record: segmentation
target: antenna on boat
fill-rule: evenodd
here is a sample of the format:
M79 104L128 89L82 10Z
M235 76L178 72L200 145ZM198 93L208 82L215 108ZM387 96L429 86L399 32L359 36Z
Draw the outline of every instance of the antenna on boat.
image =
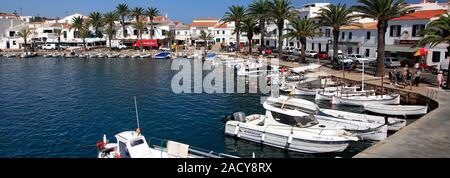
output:
M136 96L134 96L135 108L136 117L137 121L137 129L136 129L138 133L139 135L140 133L140 129L139 118L137 104Z

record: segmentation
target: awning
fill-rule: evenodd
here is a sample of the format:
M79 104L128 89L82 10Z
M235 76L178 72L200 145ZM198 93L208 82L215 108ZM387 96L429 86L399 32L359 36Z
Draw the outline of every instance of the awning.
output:
M396 52L408 52L413 53L415 52L420 49L418 48L411 48L411 46L395 45L385 45L385 51Z
M415 52L414 56L424 56L428 54L428 49L426 48L421 48Z
M151 39L153 40L137 40L135 43L134 42L132 46L135 47L140 47L142 45L144 47L157 47L158 45L157 40Z

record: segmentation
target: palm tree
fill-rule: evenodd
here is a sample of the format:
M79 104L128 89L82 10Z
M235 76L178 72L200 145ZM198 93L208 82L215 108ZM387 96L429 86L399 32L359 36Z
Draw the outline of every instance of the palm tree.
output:
M148 7L147 11L146 12L146 16L148 16L150 20L151 31L150 29L151 40L152 38L153 40L154 32L154 24L153 22L154 18L160 15L159 10L155 7Z
M322 35L322 32L317 31L320 27L310 19L296 18L292 19L291 18L290 26L292 27L287 29L288 33L284 35L285 38L289 38L291 39L295 38L300 41L301 45L301 49L300 58L299 62L303 62L307 61L305 60L306 42L307 38L312 38L318 35Z
M259 25L256 19L251 16L248 16L242 20L241 29L241 31L246 33L249 44L249 53L252 54L252 52L253 42L252 44L254 34L256 34L260 33Z
M123 36L124 38L128 35L124 32L126 31L125 16L126 18L130 12L127 4L119 4L116 6L116 10L117 14L121 17L120 21L121 19L122 30Z
M201 31L199 38L204 41L205 41L205 45L206 44L204 53L205 57L207 56L207 52L209 45L208 46L208 41L212 40L213 36L209 33L207 33L203 31Z
M138 31L138 36L140 43L139 42L140 46L140 50L142 51L143 50L142 37L142 31L143 31L145 27L144 23L140 22L138 22L134 24L133 27L135 29Z
M83 17L79 16L75 16L77 17L73 17L72 20L73 21L72 25L69 29L69 30L76 29L74 30L78 31L83 27L84 23Z
M114 12L108 12L104 14L103 22L107 25L107 29L106 27L105 31L108 36L109 44L109 48L111 48L111 41L113 37L114 33L114 22L119 19L118 14Z
M353 25L360 26L360 24L356 22L356 20L357 16L353 15L352 14L353 10L351 8L347 8L346 5L343 5L339 4L337 5L328 5L327 7L319 9L319 20L321 21L322 25L327 26L332 28L333 38L333 59L336 60L338 56L338 44L340 33L340 29L342 26L346 26Z
M130 16L133 16L131 17L135 18L136 23L138 23L140 19L140 17L144 14L145 10L143 8L139 7L134 7L136 8L131 9Z
M447 51L450 52L450 16L447 14L441 16L438 20L432 21L432 22L428 24L426 28L420 32L421 35L425 35L426 36L416 43L413 47L424 46L429 45L432 47L434 47L440 44L445 43L443 44L448 44ZM449 80L450 82L450 70L448 70L447 76L446 89L450 88Z
M384 65L385 51L385 34L387 30L389 20L406 15L409 11L414 10L406 4L404 0L357 0L361 5L354 6L354 10L362 14L358 15L363 18L369 18L373 19L377 21L378 34L377 59L377 67L376 76L384 76L384 71L385 63Z
M85 39L89 37L90 35L89 25L87 24L83 24L83 25L79 30L80 37L81 37L83 41L83 45L85 49L86 47L86 43Z
M281 60L282 57L283 33L285 21L287 19L289 19L294 16L292 12L290 11L293 9L292 2L289 0L274 0L270 2L270 10L269 14L273 20L274 20L278 30L278 58Z
M236 51L240 51L240 30L241 20L244 18L245 14L245 8L246 7L233 5L228 8L229 9L228 13L227 11L222 19L222 21L225 23L230 22L234 22L235 26L235 30L234 32L236 36Z
M29 30L30 29L25 28L21 29L18 33L18 36L22 38L24 41L24 50L26 53L27 49L27 41L28 37L31 33L31 31Z
M258 19L259 23L260 35L261 35L260 42L261 47L265 47L265 43L266 27L265 28L266 22L268 22L270 18L269 14L270 10L270 2L267 0L257 0L250 4L248 10L248 14L251 15L257 19Z
M56 36L57 36L57 42L58 40L57 45L58 50L60 50L60 44L61 38L60 38L62 34L62 29L54 29L54 31L53 31Z
M101 13L97 12L91 12L89 15L88 22L95 30L95 36L97 37L101 37L101 32L99 31L99 27L102 26L103 26L102 15Z

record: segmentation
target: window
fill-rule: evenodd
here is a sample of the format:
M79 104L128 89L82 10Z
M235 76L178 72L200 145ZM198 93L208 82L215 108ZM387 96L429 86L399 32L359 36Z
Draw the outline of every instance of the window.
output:
M14 37L15 33L15 31L9 31L9 37Z
M124 33L126 36L128 34L128 30L125 30Z
M440 62L440 58L441 52L439 51L434 51L432 55L432 62Z
M371 39L371 32L369 30L366 35L366 39L369 40Z
M215 33L220 34L220 32L218 31Z
M225 38L222 38L222 42L225 42Z
M177 35L180 35L180 31L177 31Z
M225 31L222 31L222 34L225 34Z
M121 142L119 142L119 147L120 157L123 158L130 158L130 156L129 152L125 143Z
M131 147L137 146L142 144L145 142L141 139L136 140L131 141L131 144L130 142Z
M299 126L303 125L303 126L312 124L315 125L315 123L313 119L307 116L301 117L295 116L291 116L275 112L272 112L272 115L275 120L280 123L293 126Z
M345 39L345 32L342 32L342 36L341 39Z
M352 32L349 32L349 36L348 39L351 40L352 38Z
M415 37L421 37L424 35L420 35L420 31L422 31L425 27L425 25L421 24L417 25L413 25L412 36Z
M390 28L390 36L393 37L397 37L401 36L401 26L399 25L392 25Z
M326 50L328 53L329 49L329 44L326 44Z
M315 50L314 49L315 44L313 43L312 42L311 49L311 50Z
M370 49L366 49L365 53L365 57L369 57L370 55Z
M331 37L331 30L330 29L326 29L325 33L325 37Z
M63 34L63 38L67 38L67 31L64 31Z
M220 38L216 38L216 40L214 40L218 43L220 43Z
M16 41L13 41L13 45L16 45Z
M360 54L360 51L359 53L360 49L361 48L356 48L356 54Z
M289 46L294 46L294 42L289 42Z
M269 46L270 45L270 41L266 41L266 46Z
M354 48L350 47L348 49L348 54L353 54L353 49Z
M320 42L318 45L318 51L321 52L322 50L322 44Z
M138 33L138 31L137 30L133 30L133 35L137 35Z

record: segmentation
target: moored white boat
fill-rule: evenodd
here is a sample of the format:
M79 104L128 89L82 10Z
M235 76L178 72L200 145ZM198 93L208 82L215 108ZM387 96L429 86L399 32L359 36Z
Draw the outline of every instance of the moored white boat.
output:
M428 107L429 106L411 105L387 105L371 104L367 104L369 105L364 105L364 109L367 111L383 115L401 116L416 115L423 115L427 113Z
M377 140L377 141L385 139L387 137L388 125L383 122L369 122L362 120L356 120L344 119L330 115L325 114L321 112L319 107L315 103L305 100L301 99L281 97L277 99L275 98L269 98L266 103L277 107L289 109L296 110L303 113L313 115L318 120L320 124L328 125L332 125L335 129L342 129L350 132L354 135L366 140Z
M370 104L400 104L400 95L396 94L394 95L385 95L365 96L354 96L346 97L336 96L332 96L332 104L352 105L353 106L362 106Z
M138 58L142 55L138 54L135 54L130 57L132 58Z
M5 57L7 58L11 58L16 57L16 54L14 53L9 53L11 54L6 54Z
M188 145L168 140L161 140L160 145L156 145L150 146L149 145L145 137L138 132L134 131L125 131L115 135L117 142L113 143L109 143L104 134L103 140L96 143L98 151L97 158L222 158L226 157L231 158L237 158L234 156L220 153L210 152L205 152L198 149L193 148ZM160 147L164 143L167 147Z
M327 91L317 90L315 100L332 100L332 96L342 96L346 97L355 96L373 96L375 95L375 91L374 90L358 91Z
M143 54L139 57L142 58L151 58L152 55L150 54Z
M119 56L119 54L108 54L107 57L110 58L118 58Z
M131 56L127 54L122 54L118 57L121 58L129 58Z
M236 113L231 117L227 118L225 129L225 134L239 138L279 148L298 152L311 153L342 152L347 148L350 142L360 140L351 134L351 133L341 129L337 129L330 125L325 125L319 122L307 114L294 110L277 108L266 103L264 103L264 107L266 110L266 115L253 115L246 117L244 113Z

